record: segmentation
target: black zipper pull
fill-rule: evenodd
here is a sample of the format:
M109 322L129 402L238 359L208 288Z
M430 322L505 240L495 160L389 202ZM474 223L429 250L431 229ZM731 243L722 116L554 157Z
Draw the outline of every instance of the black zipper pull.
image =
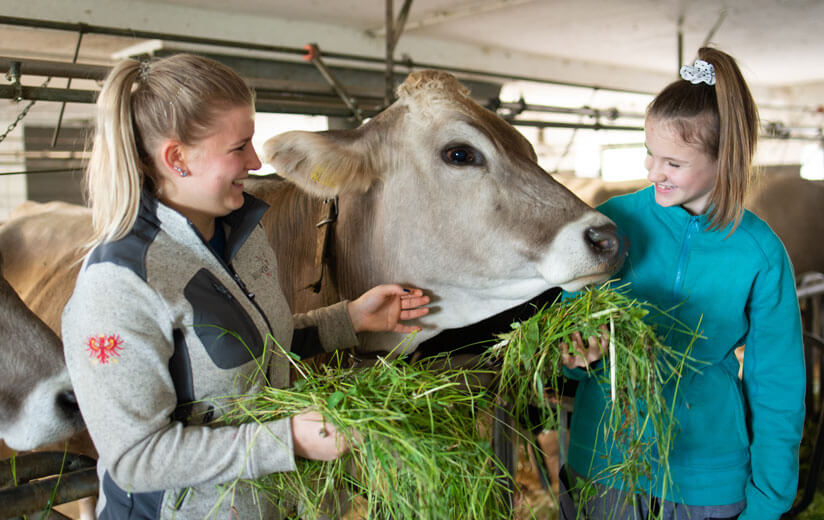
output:
M234 279L241 289L246 295L250 299L254 299L255 296L253 292L249 291L245 284L234 269L233 266L231 270Z
M220 293L224 295L228 300L232 300L233 298L232 294L224 287L221 284L214 282L212 284L215 289L216 290Z

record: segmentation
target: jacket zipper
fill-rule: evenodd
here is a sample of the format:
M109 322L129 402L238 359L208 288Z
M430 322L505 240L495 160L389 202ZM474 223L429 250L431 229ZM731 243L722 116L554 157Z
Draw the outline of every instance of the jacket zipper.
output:
M254 293L248 290L245 284L231 265L224 263L232 277L253 306L259 313L268 327L270 334L273 334L273 329L266 315L257 303Z
M698 229L699 221L699 216L691 216L682 243L673 288L673 303L676 305L681 298L681 292L683 288L684 278L684 272L689 251L690 242L693 236Z
M269 335L274 335L273 330L268 318L256 301L254 293L248 290L245 284L229 262L228 264L221 256L214 253L212 249L193 223L189 222L189 224L195 232L200 238L203 244L208 250L210 254L217 258L219 262L230 275L240 289L252 305L263 319L269 331ZM224 289L224 294L232 300L232 294Z

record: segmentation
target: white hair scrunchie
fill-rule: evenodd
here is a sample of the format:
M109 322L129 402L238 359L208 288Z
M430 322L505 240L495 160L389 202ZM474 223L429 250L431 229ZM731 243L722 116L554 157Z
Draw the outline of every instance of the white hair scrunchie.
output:
M680 68L680 76L685 80L689 81L693 84L697 84L703 82L710 86L715 85L715 71L713 65L705 61L699 59L694 62L694 65L685 65Z

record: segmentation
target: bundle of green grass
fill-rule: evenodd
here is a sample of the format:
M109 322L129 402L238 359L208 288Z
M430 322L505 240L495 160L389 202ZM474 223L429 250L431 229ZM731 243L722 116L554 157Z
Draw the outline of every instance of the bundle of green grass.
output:
M490 393L474 384L480 371L460 369L434 369L429 362L409 363L405 361L379 358L375 365L367 368L346 368L337 357L331 363L311 369L301 362L293 361L301 376L292 388L284 389L267 388L261 393L235 398L231 422L265 421L287 417L311 410L319 412L342 433L353 448L339 459L327 462L298 459L296 471L270 475L255 482L259 490L277 504L287 516L299 512L301 518L338 517L346 510L357 510L357 518L376 519L443 519L510 518L508 492L488 439L480 426L489 415L492 401Z
M511 331L500 336L499 341L486 355L500 366L499 392L510 402L516 417L526 417L529 408L540 410L539 420L546 429L558 429L563 411L557 402L566 381L560 345L566 344L572 354L586 355L577 348L573 336L577 332L586 345L589 337L608 338L608 348L603 359L584 368L602 384L610 407L601 424L601 435L614 439L614 446L622 451L620 466L610 467L604 478L619 476L628 490L636 489L640 478L650 477L650 462L668 469L668 454L677 427L663 392L665 384L677 390L679 378L688 370L696 370L696 363L689 356L692 345L699 334L658 308L627 296L627 285L613 287L609 282L601 286L592 287L540 309L528 320L513 325ZM689 339L688 349L679 352L663 343L656 326L647 319L651 313L657 323L668 323L667 333L686 334Z
M562 411L556 404L564 383L560 344L565 343L575 350L574 332L585 339L609 331L609 352L604 360L585 369L602 381L613 404L602 425L604 436L612 436L623 451L621 467L609 467L610 474L621 475L630 490L649 473L650 460L665 468L673 434L672 416L661 390L692 367L688 352L678 352L661 342L655 328L644 319L653 311L666 319L664 312L627 296L624 286L614 288L608 283L539 309L529 320L515 324L484 355L480 366L496 366L496 385L490 390L476 382L491 379L488 369L442 369L444 359L414 362L378 358L378 363L366 368L346 368L339 357L324 365L314 366L292 359L300 378L288 389L268 388L259 393L235 398L230 422L267 421L316 410L342 432L353 449L341 458L328 462L299 459L296 472L277 473L255 482L261 492L279 506L285 515L307 518L338 517L356 503L357 518L434 519L512 518L508 484L511 480L493 454L488 428L497 396L505 396L515 417L524 418L531 407L539 409L542 427L557 429ZM671 328L697 339L697 333L672 319ZM643 432L654 432L655 443Z

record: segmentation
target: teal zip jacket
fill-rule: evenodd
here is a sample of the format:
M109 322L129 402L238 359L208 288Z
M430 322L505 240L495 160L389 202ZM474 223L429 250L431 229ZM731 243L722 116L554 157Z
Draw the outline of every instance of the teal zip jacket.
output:
M730 235L730 228L708 232L706 215L693 216L679 206L663 208L654 201L654 186L632 194L611 199L597 209L612 219L629 239L629 256L617 277L629 284L630 295L662 309L672 309L672 315L688 326L698 329L704 338L694 342L691 354L698 369L682 377L674 400L675 435L669 461L671 482L665 488L661 470L653 466L653 480L642 480L642 487L656 496L688 505L720 505L748 501L740 520L776 519L793 504L798 480L798 453L804 419L805 376L800 316L792 267L783 245L767 224L746 210L738 228ZM609 446L599 425L609 398L609 390L581 369L566 373L579 380L570 432L569 464L575 471L590 477L621 460L621 449ZM683 352L693 337L671 331L663 342ZM739 379L734 349L745 344L743 380ZM674 384L665 389L665 396L674 394ZM659 333L668 331L661 323Z

